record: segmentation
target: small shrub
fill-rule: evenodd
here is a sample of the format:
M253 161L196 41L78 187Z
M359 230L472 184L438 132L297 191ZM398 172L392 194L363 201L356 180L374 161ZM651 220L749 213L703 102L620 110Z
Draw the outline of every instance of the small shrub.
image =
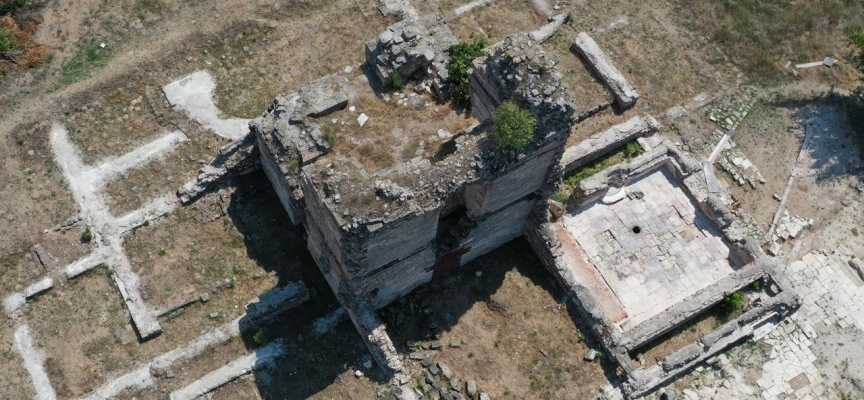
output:
M11 34L7 29L0 27L0 52L6 53L10 51L15 48L15 43Z
M556 201L560 203L565 203L568 201L569 197L569 193L563 190L557 192L551 196L551 199Z
M268 338L264 329L259 327L258 331L253 335L252 339L255 344L259 346L263 346L267 344L269 342L269 338Z
M762 287L761 282L757 280L758 281L754 281L751 285L751 289L755 291L760 291Z
M723 302L723 308L727 313L731 313L739 310L744 307L745 299L744 295L741 291L736 291L725 298Z
M336 141L336 137L335 130L331 124L324 125L322 134L325 140L331 148L335 145Z
M160 248L157 254L161 257L166 255L166 250L164 248Z
M86 244L91 242L93 238L93 235L89 227L89 226L81 233L80 238L81 242Z
M405 89L406 83L404 79L398 71L394 70L391 74L391 88L393 91L400 92Z
M451 56L450 62L447 67L453 102L456 104L466 108L470 107L470 83L468 71L471 67L472 60L485 55L484 49L487 45L486 41L481 39L470 43L459 43L451 47L449 51Z
M630 142L616 152L600 159L592 162L577 169L575 173L566 177L564 180L567 186L572 187L577 186L582 180L586 179L607 168L622 162L629 162L635 157L644 153L644 149L636 142Z
M536 124L536 120L529 110L521 108L515 103L511 101L505 101L499 108L492 113L493 133L493 138L496 144L502 148L515 149L519 149L523 148L530 143L534 136L534 131Z
M565 19L564 23L567 25L574 26L575 24L575 19L572 13L568 13Z
M624 151L623 150L625 159L629 160L638 156L644 154L645 150L636 142L630 142L625 146Z

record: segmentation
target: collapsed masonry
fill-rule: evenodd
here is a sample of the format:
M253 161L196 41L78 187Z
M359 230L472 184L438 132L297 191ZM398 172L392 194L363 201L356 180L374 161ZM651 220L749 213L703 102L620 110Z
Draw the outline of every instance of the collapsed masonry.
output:
M706 189L701 166L656 137L658 122L651 117L635 117L564 151L578 117L558 69L559 56L538 46L564 21L559 15L548 27L529 34L513 34L474 62L470 78L472 110L481 124L448 138L431 158L418 157L386 170L367 172L353 155L333 152L319 119L358 100L357 87L342 74L326 76L293 93L278 96L263 116L249 123L263 169L294 224L303 224L308 235L307 247L378 364L403 385L408 379L399 355L375 311L448 270L457 268L519 236L525 236L547 268L557 277L602 344L628 374L625 394L643 395L750 334L768 320L780 318L796 308L800 300L751 238L747 238L720 200ZM439 96L446 94L446 48L456 41L440 17L434 16L398 23L366 44L367 68L386 86L396 73ZM637 368L632 358L642 347L720 302L725 296L759 279L766 287L746 313L653 366ZM563 171L571 171L636 139L649 152L626 164L613 166L584 181L573 192L568 211L551 213L546 201L560 186ZM502 150L492 142L490 114L507 99L529 110L537 119L534 141L521 150ZM572 47L606 82L622 109L633 105L638 96L591 38L581 33ZM227 149L211 167L229 172L248 168L232 158L231 154L254 154L247 141ZM647 218L644 232L621 222L634 216L637 209ZM189 187L187 198L194 198L195 189L217 178L205 176ZM635 294L659 294L654 302L634 302ZM674 239L678 245L664 254L660 241ZM685 270L697 281L674 279L677 270ZM594 214L607 217L620 212L621 218L578 220ZM711 252L704 260L698 252Z

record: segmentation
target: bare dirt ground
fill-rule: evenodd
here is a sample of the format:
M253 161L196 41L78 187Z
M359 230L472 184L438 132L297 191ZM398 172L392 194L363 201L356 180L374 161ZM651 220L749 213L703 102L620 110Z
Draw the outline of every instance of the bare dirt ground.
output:
M561 302L563 293L554 280L541 266L525 242L518 239L470 263L418 293L408 297L387 308L383 315L395 343L407 356L415 349L408 343L417 342L426 347L437 340L443 345L434 360L448 365L462 381L475 380L480 391L488 392L492 398L590 398L599 393L598 389L607 384L610 374L614 377L614 368L602 363L586 361L582 358L588 350L589 332L575 323L576 313Z

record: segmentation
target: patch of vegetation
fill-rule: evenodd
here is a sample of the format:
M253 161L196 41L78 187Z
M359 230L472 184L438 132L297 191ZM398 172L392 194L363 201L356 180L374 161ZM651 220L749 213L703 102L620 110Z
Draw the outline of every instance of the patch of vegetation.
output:
M858 0L813 0L805 2L791 2L780 0L699 0L681 2L696 21L694 25L705 35L722 46L725 54L735 63L754 78L770 81L788 77L783 67L786 60L797 62L817 61L833 50L837 27L860 30L864 22L864 4Z
M644 149L635 141L627 144L610 155L595 161L579 168L571 175L565 178L565 185L570 188L577 186L581 181L588 178L605 169L617 164L630 161L634 158L644 153Z
M847 29L847 35L852 44L854 48L854 52L851 58L854 65L864 74L864 33L856 32Z
M723 309L727 314L731 314L742 309L744 307L746 299L743 293L739 291L736 291L726 297L723 301Z
M96 41L92 41L78 50L71 58L64 62L61 68L61 75L59 80L61 84L66 85L76 82L88 76L91 70L106 65L112 54L108 48L101 48L100 44Z
M376 168L383 169L389 167L395 162L393 156L385 146L377 146L370 143L366 143L357 148L358 154L362 161L367 161L372 163Z
M560 203L566 203L569 199L569 192L568 192L564 190L560 190L551 196L551 199L556 201Z
M406 83L404 79L398 71L394 70L391 74L391 82L390 86L392 91L400 92L405 89Z
M326 142L327 142L331 149L333 148L335 144L337 139L335 131L332 125L328 124L325 124L322 130L322 134Z
M15 13L28 6L28 0L0 0L0 15L7 15Z
M269 341L269 339L266 333L263 328L259 327L258 331L252 336L252 339L255 344L259 346L263 346L267 344Z
M93 238L93 235L91 231L89 225L81 234L79 238L81 242L86 244L91 242Z
M751 285L751 289L754 291L760 291L762 287L761 282L757 280L758 281L754 281Z
M406 144L402 147L402 149L401 154L403 159L407 160L413 158L418 148L417 144L413 142Z
M0 28L0 52L7 53L13 50L15 45L14 41L11 34L7 29Z
M492 117L493 138L495 142L499 147L507 149L521 149L528 145L534 137L534 131L536 124L536 120L529 110L522 108L514 102L507 100L499 108L492 113Z
M22 18L20 24L8 13L13 12L17 13L17 8L0 14L0 83L8 73L44 65L49 49L45 46L32 43L31 38L38 28L40 20L35 18ZM13 7L23 7L28 3L20 2L4 2L0 0L0 9L7 9L11 3Z
M466 108L470 108L470 83L468 73L473 60L484 55L484 49L487 45L486 41L481 39L468 43L458 43L450 48L451 59L447 67L453 102L456 104Z

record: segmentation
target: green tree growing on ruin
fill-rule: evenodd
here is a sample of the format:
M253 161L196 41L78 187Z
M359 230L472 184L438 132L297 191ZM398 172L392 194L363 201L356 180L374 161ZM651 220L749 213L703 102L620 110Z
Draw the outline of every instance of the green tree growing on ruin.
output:
M484 55L484 49L487 45L486 41L481 39L470 43L460 43L453 45L450 49L450 61L447 66L452 97L454 103L467 108L470 107L470 82L468 72L471 66L473 60Z
M534 132L536 124L536 120L530 111L521 107L512 101L508 100L503 103L499 108L492 113L492 118L493 138L495 142L499 147L507 149L521 149L528 145L534 137Z
M404 90L406 85L405 79L401 75L398 71L394 70L391 75L391 89L396 92L400 92Z

